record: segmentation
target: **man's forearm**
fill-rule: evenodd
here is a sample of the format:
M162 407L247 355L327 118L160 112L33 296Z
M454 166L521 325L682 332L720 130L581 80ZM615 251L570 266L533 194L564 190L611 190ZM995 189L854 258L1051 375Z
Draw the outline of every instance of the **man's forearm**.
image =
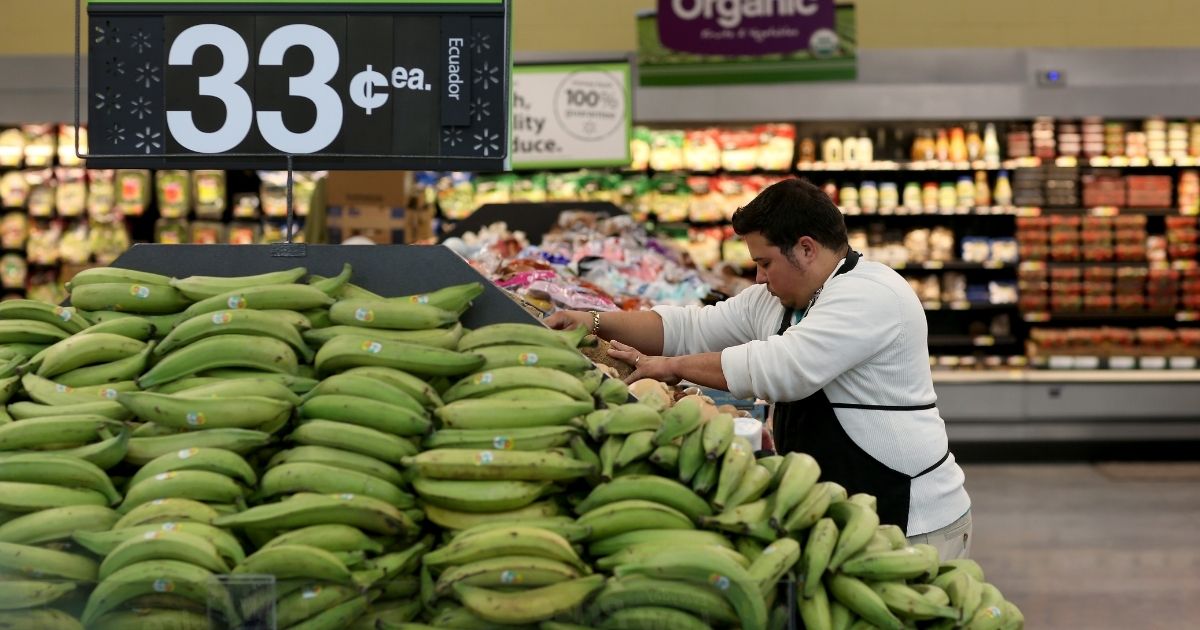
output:
M664 332L662 319L656 312L646 311L606 312L600 314L599 336L607 340L616 340L631 346L648 355L657 356L663 354L664 342Z
M717 352L696 354L667 358L670 363L670 370L677 378L706 387L727 391L728 384L722 369L721 358L721 353Z

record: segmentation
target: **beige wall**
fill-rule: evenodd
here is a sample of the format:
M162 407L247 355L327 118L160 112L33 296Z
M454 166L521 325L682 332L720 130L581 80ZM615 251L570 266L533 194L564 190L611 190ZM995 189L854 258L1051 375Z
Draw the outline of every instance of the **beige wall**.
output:
M1200 0L858 0L859 45L864 48L988 47L1192 47L1200 44L1195 25L1200 22ZM515 50L533 52L576 51L625 51L634 49L634 16L637 11L655 7L656 0L515 0L514 24ZM74 0L0 0L0 55L69 55L73 49L71 34Z
M1200 45L1195 26L1200 15L1200 3L1196 0L859 0L859 41L863 48L967 47L1195 47Z
M0 0L0 55L69 55L73 53L72 27L74 20L74 0Z
M1014 47L1194 47L1200 44L1195 25L1200 21L1200 0L858 0L858 41L861 48ZM635 47L633 17L638 10L654 8L657 0L515 0L515 47L521 51L600 51L631 50Z

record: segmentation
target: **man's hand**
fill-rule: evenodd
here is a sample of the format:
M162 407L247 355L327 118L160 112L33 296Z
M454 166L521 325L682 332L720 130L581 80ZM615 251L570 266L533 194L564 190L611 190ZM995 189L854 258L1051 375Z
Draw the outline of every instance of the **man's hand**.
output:
M545 324L549 327L556 330L562 330L571 329L582 326L590 330L593 319L591 313L580 311L557 311L545 319Z
M644 355L636 349L613 339L612 347L608 352L609 356L622 361L634 367L634 372L625 379L625 383L632 383L643 378L650 378L673 385L682 379L673 372L674 363L671 357L651 356Z

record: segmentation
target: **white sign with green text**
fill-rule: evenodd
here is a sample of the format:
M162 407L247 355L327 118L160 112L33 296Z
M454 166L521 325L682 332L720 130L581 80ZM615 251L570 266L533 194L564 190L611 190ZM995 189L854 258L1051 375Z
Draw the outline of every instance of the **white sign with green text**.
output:
M512 124L513 145L511 154L514 169L602 167L625 166L630 162L631 105L630 66L626 61L613 63L517 65L513 69Z

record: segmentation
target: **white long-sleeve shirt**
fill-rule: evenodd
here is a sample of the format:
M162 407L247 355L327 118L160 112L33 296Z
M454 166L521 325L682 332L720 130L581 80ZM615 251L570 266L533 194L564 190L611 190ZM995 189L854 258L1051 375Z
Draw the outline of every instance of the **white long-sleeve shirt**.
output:
M717 305L702 307L654 307L664 326L664 354L670 356L721 351L722 370L732 394L742 398L758 397L771 402L798 401L822 389L831 403L895 406L918 406L936 402L929 363L927 322L922 304L904 279L887 265L861 260L851 272L828 278L816 303L799 323L777 336L786 308L764 285L756 285ZM921 473L948 453L946 427L937 409L910 411L837 408L836 415L847 435L868 454L892 469L911 476ZM938 468L912 481L907 535L925 534L951 524L970 508L962 471L951 454Z

